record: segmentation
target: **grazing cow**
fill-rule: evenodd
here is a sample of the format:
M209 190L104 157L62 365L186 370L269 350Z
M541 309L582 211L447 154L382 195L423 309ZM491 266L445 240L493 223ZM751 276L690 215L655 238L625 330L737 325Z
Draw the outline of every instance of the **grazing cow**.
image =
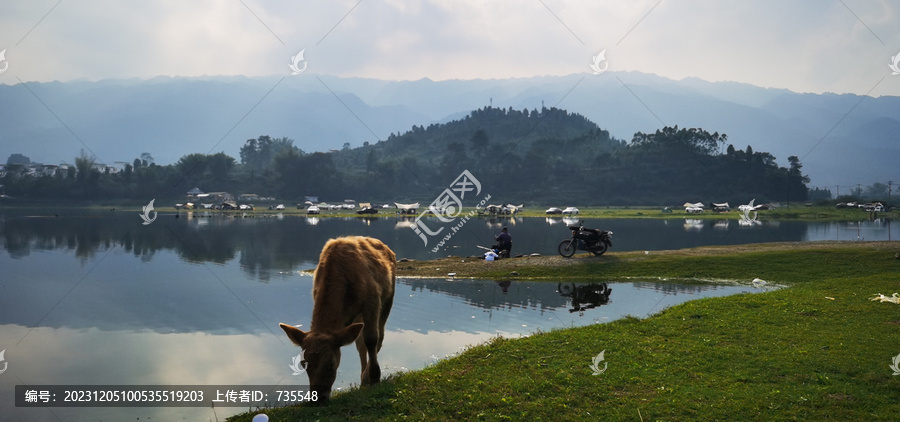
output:
M394 252L378 239L355 236L331 239L323 247L315 273L312 292L314 304L310 328L308 332L286 324L279 324L293 343L302 348L311 390L318 392L318 402L327 402L337 373L341 355L340 348L355 340L361 363L361 384L368 385L379 383L382 373L376 356L383 343L385 325L393 303L396 274L396 258Z

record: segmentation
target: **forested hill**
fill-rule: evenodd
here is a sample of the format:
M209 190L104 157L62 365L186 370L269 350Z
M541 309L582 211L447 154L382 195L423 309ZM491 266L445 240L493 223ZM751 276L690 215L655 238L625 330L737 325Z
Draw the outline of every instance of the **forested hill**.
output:
M240 150L240 161L224 153L184 155L176 164L161 166L141 157L117 172L97 167L93 157L83 154L75 159L75 165L51 175L35 176L26 163L9 164L0 180L7 195L25 198L84 201L129 199L144 202L150 198L178 202L189 189L197 187L206 192L226 191L236 195L250 193L273 198L287 204L302 202L305 196L317 196L324 201L341 201L346 198L379 203L420 201L427 204L443 191L464 169L473 174L492 197L492 203L607 205L679 205L687 201L746 203L753 198L758 202L806 200L808 181L796 156L786 158L789 167L779 167L773 155L744 146L734 148L726 135L697 128L664 127L653 133L636 133L630 141L618 140L583 116L554 108L528 111L487 107L473 111L462 119L426 127L414 126L409 131L353 149L347 143L341 151L305 153L289 139L266 136L247 140Z
M789 168L779 167L774 156L766 152L753 152L751 145L737 148L728 143L727 135L704 130L667 127L650 134L638 133L628 142L611 138L609 133L580 115L554 108L527 111L486 107L475 111L463 119L427 127L415 126L405 134L393 134L386 140L354 149L348 148L333 154L333 163L342 177L345 188L359 187L358 196L368 193L380 198L388 195L421 199L440 192L464 169L474 174L498 201L518 203L576 203L596 205L656 204L669 205L689 201L745 203L754 197L759 201L797 201L807 199L806 178L796 157L788 158Z
M334 163L345 175L348 182L367 185L366 191L380 191L382 183L401 196L417 197L428 194L453 180L461 171L467 169L490 186L496 187L498 193L527 184L538 183L546 176L527 172L528 180L521 180L523 167L530 166L534 169L560 164L548 160L566 160L613 151L624 146L624 142L612 139L608 133L582 116L554 108L528 111L486 107L473 111L463 119L427 126L414 126L404 134L391 134L386 140L354 149L347 148L333 155Z

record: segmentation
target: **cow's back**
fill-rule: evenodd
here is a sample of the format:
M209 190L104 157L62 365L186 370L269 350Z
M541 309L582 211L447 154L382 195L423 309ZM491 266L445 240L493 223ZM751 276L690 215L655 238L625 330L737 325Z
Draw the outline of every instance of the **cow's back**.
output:
M314 277L313 291L314 307L312 325L323 324L330 326L343 326L350 322L367 306L381 306L387 301L392 301L396 274L396 256L390 248L378 239L358 236L331 239L324 245Z

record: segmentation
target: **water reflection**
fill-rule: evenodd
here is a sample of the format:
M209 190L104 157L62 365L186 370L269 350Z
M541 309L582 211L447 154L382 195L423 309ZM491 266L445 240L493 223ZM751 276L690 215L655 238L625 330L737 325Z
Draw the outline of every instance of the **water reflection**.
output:
M136 213L95 212L37 216L5 212L0 215L0 350L5 350L10 369L0 377L0 415L15 420L108 420L138 418L204 420L224 416L208 414L210 409L176 410L94 409L16 409L10 393L16 383L47 384L302 384L306 380L292 377L289 364L298 351L277 328L277 323L308 324L312 309L311 278L297 272L314 266L322 246L328 238L344 235L367 235L382 239L401 257L424 259L435 257L410 228L414 220L391 217L370 219L276 216L201 211L178 214L161 214L153 224L144 227ZM497 335L516 337L542 330L602 323L628 315L645 316L689 299L739 293L750 289L743 287L640 282L563 284L473 280L399 279L382 354L385 373L418 368ZM674 249L706 245L795 240L842 240L891 238L891 222L831 223L768 223L748 229L702 221L689 233L678 220L586 220L584 225L616 231L616 251ZM521 253L556 254L556 244L570 235L561 218L506 218L467 225L453 237L446 250L458 255L477 254L477 246L497 233L493 224L509 225ZM345 388L358 380L358 359L344 359L337 386Z
M700 219L684 219L684 225L685 231L698 231L704 229L704 220Z
M296 236L310 235L304 218L286 219L279 224L277 219L194 217L168 220L177 224L133 228L114 219L74 218L67 223L19 221L2 225L7 254L0 254L3 293L0 297L0 349L5 349L10 369L0 377L0 407L5 417L21 420L120 420L140 417L159 420L205 420L225 416L221 410L210 416L210 409L55 409L53 414L41 409L15 409L11 393L16 383L45 384L248 384L302 385L307 379L291 375L290 362L298 351L276 327L281 322L308 326L312 310L311 277L277 269L281 264L290 267L298 258L288 256ZM614 320L628 314L644 316L689 299L738 293L745 289L732 286L684 286L652 283L566 284L566 288L546 282L420 279L398 279L395 298L380 359L386 374L420 367L496 336L516 337L560 327L582 326ZM344 389L357 382L360 370L357 359L344 359L335 385ZM73 260L81 243L93 251ZM311 253L318 253L319 241L312 240ZM30 227L27 237L17 225ZM393 221L382 227L393 233ZM323 218L320 227L335 223ZM204 225L183 222L205 220Z
M283 321L307 325L311 314L310 277L294 275L279 283L229 283L229 289L216 288L216 280L195 286L152 282L153 276L170 276L159 268L152 268L143 280L133 282L94 280L82 284L54 309L52 300L14 293L22 308L10 308L11 298L0 298L0 344L6 345L10 371L0 378L0 408L9 409L7 416L21 420L54 420L40 409L14 409L11 392L17 383L44 384L245 384L304 385L304 376L293 376L289 364L299 350L281 335L265 328ZM745 289L734 286L695 285L685 286L642 282L599 284L594 283L498 282L476 280L400 279L380 358L385 374L418 369L496 336L516 337L560 327L573 327L611 321L630 314L643 316L689 299L739 293ZM111 420L140 417L159 420L203 420L241 411L228 409L211 416L211 409L104 409L78 408L53 410L63 420ZM358 383L359 364L357 359L343 360L335 387L342 389ZM161 259L188 278L199 279L204 271L196 265ZM26 284L21 278L13 281L39 291L60 293L70 286L51 286L41 277ZM236 268L217 268L221 279L231 280ZM117 272L115 265L103 269L108 276ZM191 298L180 303L171 303L179 295ZM128 257L113 255L104 259L114 261ZM612 290L616 290L616 301L609 300Z
M579 219L549 217L543 218L501 217L483 218L482 224L468 223L448 241L440 252L431 252L438 239L425 243L411 228L415 226L415 219L393 217L328 218L205 211L194 211L177 214L161 214L153 224L146 226L132 213L115 212L52 214L45 216L29 216L7 212L0 214L0 248L13 258L23 258L36 251L69 250L71 255L83 263L95 256L120 248L144 263L153 260L160 250L173 251L188 262L222 264L237 262L242 270L260 281L268 282L282 273L312 268L317 260L321 247L329 238L345 235L366 235L380 238L401 257L416 259L432 259L450 254L458 256L482 255L479 246L492 239L501 226L508 226L515 240L517 253L555 255L558 243L571 235L565 225L579 223ZM792 222L764 221L747 225L726 220L585 219L585 225L616 232L614 251L679 249L710 245L726 245L765 242L818 240L887 240L898 236L888 220L853 222ZM429 227L440 227L439 220L426 218Z
M713 223L713 229L716 230L728 230L731 220L718 220Z
M592 309L609 303L612 290L606 283L593 283L576 286L575 283L569 283L565 285L559 283L557 288L560 295L564 297L568 297L571 301L571 306L570 313L579 312L579 316L583 316L585 310Z
M159 333L122 329L114 331L104 331L93 329L58 329L38 327L32 330L21 344L5 347L9 369L0 379L0 420L32 421L163 420L220 420L243 409L179 408L15 408L12 392L16 384L129 385L187 385L191 384L226 385L235 382L241 385L250 385L256 382L268 385L277 384L283 377L272 377L282 371L284 352L275 339L251 334L211 335L201 332L179 333ZM29 331L27 327L0 324L0 344L13 345Z

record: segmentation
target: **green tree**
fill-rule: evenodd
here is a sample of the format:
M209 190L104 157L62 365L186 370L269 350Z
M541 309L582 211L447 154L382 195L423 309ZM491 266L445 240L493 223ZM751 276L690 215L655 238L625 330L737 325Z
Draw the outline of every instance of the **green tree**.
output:
M719 150L719 145L727 141L727 135L716 132L711 134L703 129L694 128L688 129L676 127L665 127L652 134L636 133L631 142L633 146L649 151L664 151L670 153L689 153L703 155L715 155Z
M126 183L131 181L131 180L133 173L133 166L130 164L126 164L123 172L122 176Z
M31 164L30 158L19 153L14 153L9 156L7 160L7 164L22 164L26 165Z
M88 156L82 148L79 156L75 157L76 181L82 191L82 195L86 198L90 198L95 197L99 194L96 190L100 175L100 173L94 166L96 159L92 156Z
M447 145L447 150L442 159L441 168L442 177L452 181L461 171L465 170L468 162L468 158L464 145L458 142L452 142Z
M250 139L246 141L244 146L240 150L241 163L250 167L250 169L258 172L272 165L274 157L287 151L292 151L302 155L303 151L293 145L293 140L285 137L274 139L267 135L263 135L256 139Z
M208 156L200 153L193 153L181 157L178 162L175 163L175 167L185 180L199 180L203 176L207 169L208 163Z
M489 138L486 132L482 129L477 129L474 133L470 139L471 144L473 149L477 151L482 150L488 149L489 143Z
M888 196L888 192L889 186L883 183L877 182L866 188L863 194L863 197L868 199L875 200L886 200Z
M366 161L366 173L371 174L375 172L378 166L378 162L376 154L374 150L370 150L367 154Z
M262 167L258 163L259 140L255 139L248 139L243 147L241 147L239 154L241 159L241 163L248 166L253 170L258 170Z
M213 182L219 184L219 186L227 184L229 180L229 173L235 165L236 161L234 158L227 155L223 152L220 152L206 157L206 162Z
M297 198L304 195L306 191L309 187L310 175L306 168L301 155L294 151L290 150L275 156L273 165L276 176L278 196L282 197Z

